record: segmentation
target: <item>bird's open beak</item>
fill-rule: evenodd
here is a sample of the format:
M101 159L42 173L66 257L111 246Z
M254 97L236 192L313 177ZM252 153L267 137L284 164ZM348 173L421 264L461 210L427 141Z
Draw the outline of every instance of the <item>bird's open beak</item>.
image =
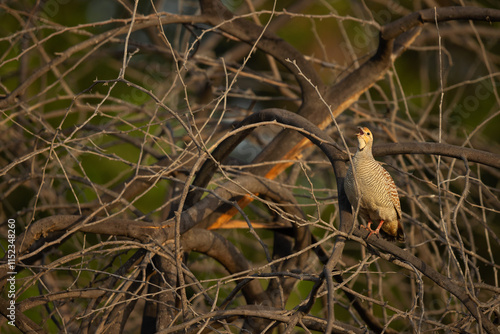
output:
M358 127L359 133L356 134L358 141L358 148L361 152L366 146L367 142L366 133L362 127Z

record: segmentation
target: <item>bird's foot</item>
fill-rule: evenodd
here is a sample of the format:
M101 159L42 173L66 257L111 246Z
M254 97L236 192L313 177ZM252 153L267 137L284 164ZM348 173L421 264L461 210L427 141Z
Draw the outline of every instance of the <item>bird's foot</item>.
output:
M370 221L368 221L367 226L361 225L364 228L368 231L370 232L367 238L368 239L372 234L379 235L379 232L384 222L385 221L381 220L377 228L374 231L371 227L372 222Z

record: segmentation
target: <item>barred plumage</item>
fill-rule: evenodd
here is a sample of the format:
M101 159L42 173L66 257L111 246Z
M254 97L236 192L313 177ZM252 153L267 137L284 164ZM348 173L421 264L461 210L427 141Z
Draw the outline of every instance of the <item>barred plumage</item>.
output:
M405 239L405 235L400 220L402 216L401 211L399 197L394 181L388 172L373 158L372 151L373 137L371 132L367 127L361 128L357 135L358 141L358 149L352 160L352 164L347 171L344 188L347 196L355 210L359 204L359 215L368 222L366 228L370 231L369 235L380 233L385 238L392 241L396 239L403 242ZM375 230L370 229L373 221L378 224Z

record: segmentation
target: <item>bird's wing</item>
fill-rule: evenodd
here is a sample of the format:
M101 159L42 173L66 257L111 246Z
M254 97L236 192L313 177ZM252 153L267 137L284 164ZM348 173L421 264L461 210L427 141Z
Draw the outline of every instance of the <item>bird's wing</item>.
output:
M387 170L381 166L382 168L383 173L385 181L387 191L391 199L398 216L398 221L402 216L400 202L396 186L391 176Z

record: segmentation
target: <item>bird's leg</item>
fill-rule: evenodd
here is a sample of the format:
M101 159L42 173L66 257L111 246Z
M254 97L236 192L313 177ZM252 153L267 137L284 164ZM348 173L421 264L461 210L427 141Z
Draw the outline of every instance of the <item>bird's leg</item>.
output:
M372 222L370 221L368 221L366 226L364 225L360 225L361 227L369 231L372 231L371 226Z
M377 228L374 231L371 227L372 222L370 221L368 221L366 228L364 225L363 227L370 232L370 233L367 238L368 238L373 234L374 234L378 235L381 228L384 222L385 221L381 220Z

